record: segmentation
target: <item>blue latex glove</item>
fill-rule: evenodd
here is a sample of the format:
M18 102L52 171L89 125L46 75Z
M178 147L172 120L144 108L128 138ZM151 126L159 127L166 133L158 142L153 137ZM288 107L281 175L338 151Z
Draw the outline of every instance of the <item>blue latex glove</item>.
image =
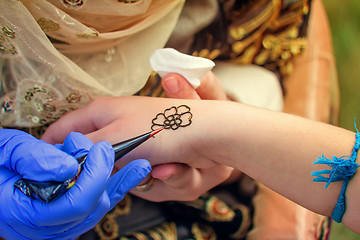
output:
M131 162L110 178L114 162L114 152L110 144L106 142L94 144L85 136L79 133L70 133L62 145L53 146L35 138L21 131L16 130L0 129L0 236L6 239L73 239L93 228L102 218L110 210L123 198L128 191L140 183L152 169L148 160L136 160ZM37 181L64 181L75 176L78 170L76 158L88 152L88 155L84 167L75 185L62 196L48 203L30 198L14 187L14 183L21 178L25 178Z

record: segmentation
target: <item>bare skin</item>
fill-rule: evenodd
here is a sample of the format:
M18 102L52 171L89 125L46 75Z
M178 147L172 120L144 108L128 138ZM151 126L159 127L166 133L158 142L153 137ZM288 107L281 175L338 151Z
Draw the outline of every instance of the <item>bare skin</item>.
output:
M197 169L181 163L167 163L163 164L154 165L151 174L152 177L157 179L156 184L152 187L151 191L143 192L132 191L133 194L148 200L153 201L182 200L187 201L197 199L200 195L225 181L236 181L241 174L239 171L234 171L233 168L223 165L217 165L213 167L205 169ZM219 79L210 71L202 80L202 85L195 90L191 86L183 77L177 74L170 74L162 79L162 84L167 96L171 98L188 99L210 99L227 100L226 94ZM58 128L58 122L44 134L43 139L52 143L61 142L70 131L80 131L83 133L89 133L98 130L97 126L85 123L85 119L78 119L81 129L73 125L74 120L70 117L61 120L60 124L67 126L63 128ZM115 172L123 165L119 165L114 168ZM114 134L122 136L124 132ZM80 124L81 121L84 121L85 125ZM147 178L144 182L148 181Z
M355 133L344 129L282 113L265 110L227 101L217 101L174 99L164 99L137 97L120 97L118 98L102 98L95 101L85 108L76 111L63 118L84 119L92 115L88 125L84 126L84 121L79 121L71 126L67 125L68 121L60 121L55 125L59 130L70 129L84 131L84 127L90 130L89 137L97 142L105 139L113 143L149 129L149 122L156 113L171 106L185 104L191 107L194 118L192 125L177 132L171 131L165 131L147 144L140 147L127 156L125 160L145 158L151 161L153 165L168 163L181 163L186 164L196 169L210 169L218 165L227 165L240 170L286 197L311 210L324 215L330 216L336 203L341 187L341 182L333 183L325 190L323 183L313 183L311 175L312 171L328 169L328 166L314 165L313 161L322 154L329 157L334 156L350 155L355 139ZM347 200L347 210L343 218L343 223L355 231L360 228L360 206L356 197L360 190L359 177L356 173L354 177L349 183L346 194ZM115 132L123 133L121 139L113 134ZM198 181L195 185L202 182Z

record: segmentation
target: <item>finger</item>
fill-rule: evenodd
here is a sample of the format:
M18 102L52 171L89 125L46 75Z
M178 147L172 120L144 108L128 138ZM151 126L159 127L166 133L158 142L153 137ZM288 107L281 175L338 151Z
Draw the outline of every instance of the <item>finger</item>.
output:
M177 171L176 169L176 174L173 174L167 178L162 180L164 184L165 184L170 188L181 190L185 187L185 188L192 189L199 189L199 187L201 183L201 177L199 169L193 168L187 165L178 163L179 164L176 164Z
M228 100L227 95L221 82L215 75L213 72L209 71L205 77L201 80L201 84L196 90L201 99L214 100Z
M0 166L0 185L2 184L9 179L17 175L15 174L17 173L15 173L6 167L2 166Z
M82 134L77 132L72 132L65 138L62 150L67 153L75 157L76 158L85 155L94 144L93 143L89 138Z
M62 213L68 209L75 202L71 202L68 206L63 206L59 209L60 204L53 204L56 206L49 206L48 204L38 200L34 200L22 194L17 191L13 196L0 199L0 200L7 199L11 199L11 201L7 200L10 209L14 211L3 213L9 225L16 224L21 225L21 235L22 235L31 239L36 231L37 236L41 236L45 239L52 239L58 235L56 234L61 234L62 238L66 239L65 236L71 236L76 237L83 233L84 233L93 228L104 216L110 209L110 201L105 191L104 191L96 204L96 208L91 212L86 206L82 209L87 212L81 218L77 211L72 210L69 217L62 223L53 221L59 220L59 215L50 215L54 213L54 208ZM7 184L7 188L13 185L11 184ZM19 202L22 207L18 209ZM18 201L13 201L13 199L18 199ZM10 193L9 189L6 193ZM74 229L78 229L75 232Z
M79 132L83 134L86 134L94 132L106 126L116 120L120 118L123 112L123 108L113 108L113 103L119 101L115 98L105 97L100 97L93 101L89 104L72 112L67 114L54 123L50 125L43 135L41 139L45 141L53 144L58 143L62 143L67 135L71 132Z
M172 73L171 73L162 78L162 85L165 91L167 96L171 98L188 99L200 99L200 98L196 91L184 77L178 74Z
M87 107L83 107L79 109L71 112L62 117L54 123L50 125L42 136L41 139L52 144L58 143L62 143L68 134L72 132L80 132L84 134L93 131L97 129L93 122L93 118L89 117L89 111L92 111L92 109Z
M110 112L106 106L111 105L107 102L112 100L109 98L103 97L97 99L93 101L89 104L83 107L69 113L62 117L57 121L49 126L41 138L43 140L53 144L58 143L62 143L67 135L71 132L79 132L85 134L95 131L99 129L107 123L103 123L104 119L109 122L110 122L118 118L116 109L112 109ZM104 114L106 114L106 118L103 118Z
M178 172L178 164L176 163L169 163L167 164L162 164L154 166L153 167L151 174L152 177L155 178L163 180L163 179L165 180L173 175L177 174Z
M191 201L196 199L202 194L206 192L212 188L225 181L231 174L232 168L225 166L219 165L215 167L206 169L196 169L183 164L177 164L177 173L166 179L165 180L157 179L150 190L146 192L142 192L132 191L133 194L145 199L156 202L177 200L175 201Z
M4 139L8 139L8 141L2 141L3 146L1 153L2 157L0 161L3 165L27 179L38 181L64 181L75 176L78 168L77 162L74 158L51 145L43 141L39 140L24 132L15 130L5 130L0 134Z
M58 199L56 199L46 205L48 211L44 211L44 206L40 205L36 205L39 213L46 212L46 216L42 215L41 217L37 216L35 221L37 221L39 225L44 224L51 226L59 224L64 224L68 222L87 217L92 212L93 212L100 200L104 203L106 203L106 199L101 199L108 183L113 166L114 158L114 151L109 143L105 142L101 142L94 145L89 152L82 171L75 185L62 196ZM108 209L110 205L110 201L107 199ZM48 216L52 216L50 220Z
M130 138L131 131L134 127L132 126L137 124L124 124L122 120L120 119L119 119L109 124L104 126L97 130L87 134L86 136L90 138L93 142L97 142L105 140L109 141L112 145ZM118 134L113 134L115 133L120 133Z
M174 188L178 188L180 192L185 192L184 186L190 186L190 189L187 190L189 194L188 196L184 195L183 198L184 201L189 201L197 199L198 197L211 189L227 180L230 176L233 169L230 167L222 165L219 165L214 167L205 169L192 169L193 173L185 168L181 169L184 173L184 171L188 172L188 179L189 177L188 183L184 182L183 175L186 176L186 174L179 172L179 173L172 176L163 182L168 186Z
M210 71L201 81L200 86L195 90L186 79L182 76L178 74L174 73L169 74L162 79L162 84L165 91L168 97L174 98L187 99L196 99L219 100L229 100L223 86L220 80L216 77L214 73Z
M160 179L156 179L150 190L144 192L138 191L130 191L135 195L144 199L156 202L167 201L172 201L174 200L179 201L192 200L196 199L198 190L200 190L201 178L200 171L194 168L181 164L176 164L177 170L177 174L173 175L169 178L165 180Z
M97 142L106 140L112 144L115 144L121 142L150 131L151 130L149 125L145 124L143 120L143 116L141 112L131 113L131 120L129 123L129 119L122 119L121 117L115 120L110 123L103 126L98 130L88 134L86 136L90 138L94 143ZM130 159L132 160L135 159L143 158L143 157L135 158ZM128 154L123 158L127 158Z
M40 235L47 233L45 229L39 228L36 222L32 221L38 214L34 210L34 200L20 192L18 189L14 189L14 183L19 178L15 176L15 177L7 179L7 182L2 184L2 191L0 201L0 206L5 206L10 211L3 211L0 218L3 223L7 225L13 229L15 235L19 234L18 237L8 238L11 239L23 239L21 238L32 239L34 236L34 232ZM63 229L64 232L66 229ZM19 237L22 236L22 238Z
M110 200L110 210L121 200L122 200L126 193L135 187L144 180L147 175L151 172L151 165L147 160L143 159L138 159L140 160L135 160L129 163L110 178L109 184L106 190L109 196Z
M34 239L34 233L36 233L36 236L43 236L43 239L53 239L57 234L61 234L69 229L69 228L74 227L82 223L83 219L72 220L65 224L56 225L52 226L48 225L48 219L52 219L54 217L46 214L48 213L47 209L40 209L40 212L36 212L39 210L39 205L43 205L47 204L37 200L34 200L28 197L16 190L12 196L8 197L2 196L0 204L4 204L12 211L7 211L3 212L4 218L1 220L13 229L15 233L16 232L22 236L22 238L19 237L15 238L8 238L11 239ZM5 193L11 192L11 189L4 189ZM6 188L11 188L11 184L8 184ZM44 220L44 216L48 218ZM14 201L15 198L18 201ZM21 208L18 207L21 205Z
M111 178L111 184L110 181L106 192L111 194L105 194L96 206L95 210L84 220L80 219L80 220L73 221L60 225L56 225L49 230L49 226L45 229L37 231L40 234L49 238L56 236L56 234L61 233L63 238L72 237L76 237L86 232L94 227L103 217L107 212L111 210L115 204L119 202L129 190L133 188L141 182L151 170L151 164L146 160L135 160L129 164L119 171L116 175ZM113 203L108 204L109 198ZM46 235L48 232L52 233L50 235ZM38 221L37 224L41 224ZM32 229L29 229L30 232Z
M34 209L27 208L24 212L24 208L20 209L17 209L10 214L10 216L6 216L6 222L11 226L15 223L11 221L15 217L16 225L20 225L21 228L14 227L14 229L21 231L21 235L27 239L33 239L35 232L37 237L42 237L38 239L57 239L61 234L61 239L74 239L77 237L93 228L105 215L109 210L109 200L105 192L104 193L95 210L89 214L86 218L73 219L69 219L69 221L63 224L56 224L52 226L48 224L50 222L47 220L40 220L39 216L44 216L43 212L40 212L36 215L38 216L34 221ZM28 207L31 207L35 204L25 200L25 202ZM30 212L31 212L32 217L24 216ZM54 217L47 215L49 219ZM21 201L22 206L24 201Z
M56 144L52 145L61 151L65 152L63 150L64 147L63 144L58 143Z

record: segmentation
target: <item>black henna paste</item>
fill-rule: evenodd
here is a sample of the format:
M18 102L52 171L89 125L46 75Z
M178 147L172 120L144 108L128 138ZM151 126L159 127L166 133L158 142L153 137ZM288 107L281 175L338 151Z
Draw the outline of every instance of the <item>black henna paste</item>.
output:
M180 127L185 127L189 126L192 122L192 115L190 107L189 107L185 105L181 105L177 107L174 106L165 110L163 113L158 113L154 119L152 121L152 125L151 129L154 130L159 127L164 127L164 129L169 129L176 130Z

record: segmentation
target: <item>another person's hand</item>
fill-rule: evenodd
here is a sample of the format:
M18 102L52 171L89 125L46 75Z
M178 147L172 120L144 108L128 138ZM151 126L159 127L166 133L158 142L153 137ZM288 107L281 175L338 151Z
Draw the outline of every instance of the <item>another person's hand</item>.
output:
M169 74L162 78L162 86L165 91L167 96L171 98L190 99L215 100L229 100L220 80L216 76L211 70L201 81L201 83L199 87L195 89L191 86L185 78L178 74L174 73Z
M231 167L220 165L215 166L211 168L199 169L191 167L185 164L177 163L167 163L169 164L154 165L151 175L157 181L152 185L151 190L143 193L136 191L132 191L133 194L152 201L165 201L170 200L187 201L196 199L205 192L227 180L233 171ZM169 74L162 78L162 86L169 98L190 99L226 100L227 100L227 95L219 79L210 71L202 80L200 86L195 90L184 77L178 74L174 73Z
M1 129L0 134L0 193L0 236L6 239L48 239L52 238L71 239L75 238L94 227L109 210L119 201L123 198L126 193L144 179L151 170L149 162L145 160L139 160L131 162L110 178L114 163L114 152L110 144L106 142L92 143L90 139L79 133L72 133L65 140L63 145L54 146L37 139L21 131L15 130ZM73 178L78 170L78 164L75 158L87 153L88 155L83 170L74 186L63 195L49 203L33 199L25 195L19 190L14 188L14 184L18 179L23 178L38 181L63 181Z

